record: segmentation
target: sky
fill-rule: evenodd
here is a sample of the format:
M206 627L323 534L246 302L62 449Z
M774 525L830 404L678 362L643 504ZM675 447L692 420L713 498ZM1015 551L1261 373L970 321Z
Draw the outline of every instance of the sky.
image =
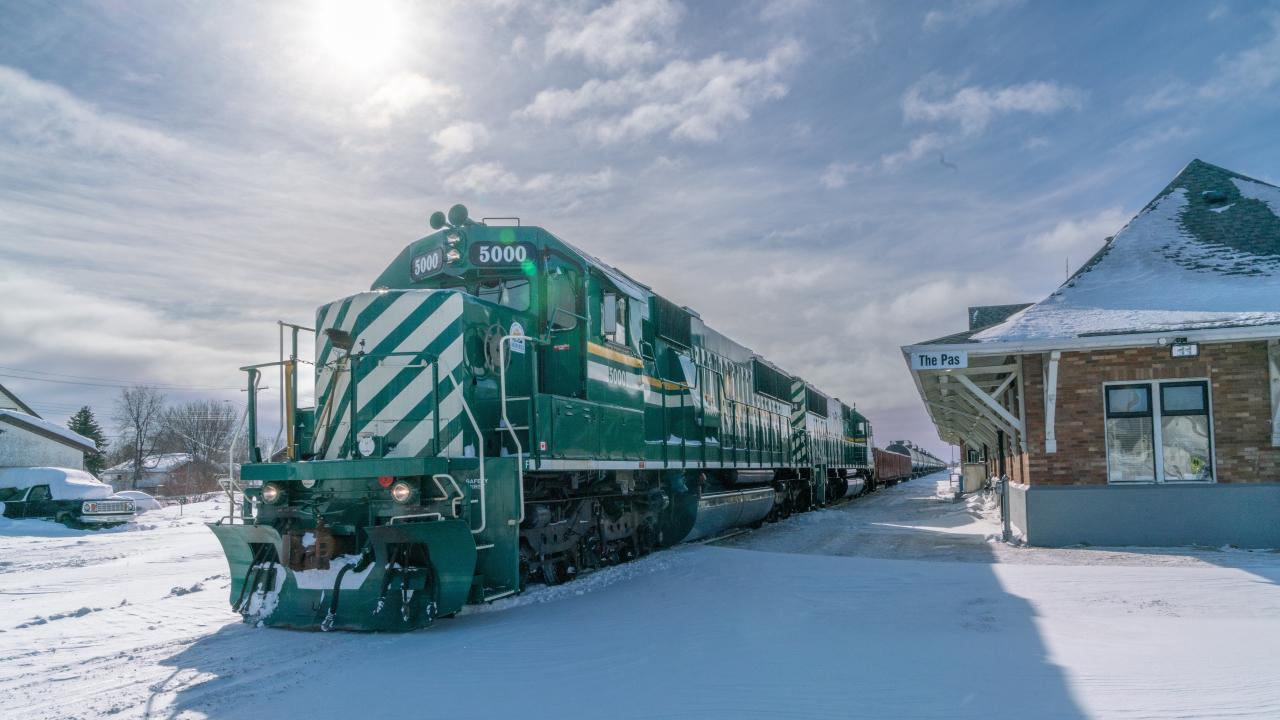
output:
M1195 157L1275 184L1280 176L1280 2L1022 2L1011 0L884 2L618 0L611 3L469 0L465 2L7 2L0 4L0 381L49 419L60 421L86 403L109 422L118 386L139 381L163 387L171 402L210 396L243 406L241 365L276 359L278 319L310 325L317 306L366 288L405 245L429 232L428 215L461 201L477 216L518 216L592 252L675 301L698 310L707 323L869 415L880 443L907 437L949 458L916 393L899 346L966 329L966 306L1036 301L1046 296Z

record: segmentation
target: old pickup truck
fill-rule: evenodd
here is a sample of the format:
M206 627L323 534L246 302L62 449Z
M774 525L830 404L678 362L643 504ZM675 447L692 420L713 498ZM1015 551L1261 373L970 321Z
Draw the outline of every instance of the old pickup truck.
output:
M131 522L135 516L135 505L131 499L114 497L111 487L101 482L85 471L65 468L39 467L35 468L0 468L0 515L14 519L33 518L53 520L72 527L106 527Z

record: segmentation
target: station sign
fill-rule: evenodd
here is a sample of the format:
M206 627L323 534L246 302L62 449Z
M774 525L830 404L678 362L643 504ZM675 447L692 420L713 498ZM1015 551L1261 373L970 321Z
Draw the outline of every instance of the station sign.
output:
M916 352L911 354L911 370L942 370L968 368L968 362L967 351L938 351L936 352Z

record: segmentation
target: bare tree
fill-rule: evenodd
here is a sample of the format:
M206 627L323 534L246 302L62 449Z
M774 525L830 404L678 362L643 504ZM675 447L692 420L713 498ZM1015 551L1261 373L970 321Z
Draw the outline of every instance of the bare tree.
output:
M216 478L226 463L229 449L239 424L239 415L229 404L213 400L197 400L173 406L164 411L160 425L159 448L165 452L178 452L190 455L192 461L185 474L187 484L193 493L216 488Z
M158 439L165 396L156 389L145 385L138 385L122 390L115 407L115 419L122 436L121 443L127 451L127 456L132 463L131 474L131 488L136 489L143 472L146 458L153 453Z
M161 446L165 451L189 453L196 460L216 463L225 461L232 438L237 428L239 418L235 409L225 403L214 400L197 400L169 407L164 411L161 421Z

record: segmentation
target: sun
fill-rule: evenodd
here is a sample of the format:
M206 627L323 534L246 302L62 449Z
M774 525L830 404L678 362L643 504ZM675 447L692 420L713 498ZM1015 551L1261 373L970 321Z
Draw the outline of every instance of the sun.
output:
M317 4L312 20L311 35L316 51L338 67L353 71L369 71L385 68L402 49L405 21L399 5L389 0L323 0Z

